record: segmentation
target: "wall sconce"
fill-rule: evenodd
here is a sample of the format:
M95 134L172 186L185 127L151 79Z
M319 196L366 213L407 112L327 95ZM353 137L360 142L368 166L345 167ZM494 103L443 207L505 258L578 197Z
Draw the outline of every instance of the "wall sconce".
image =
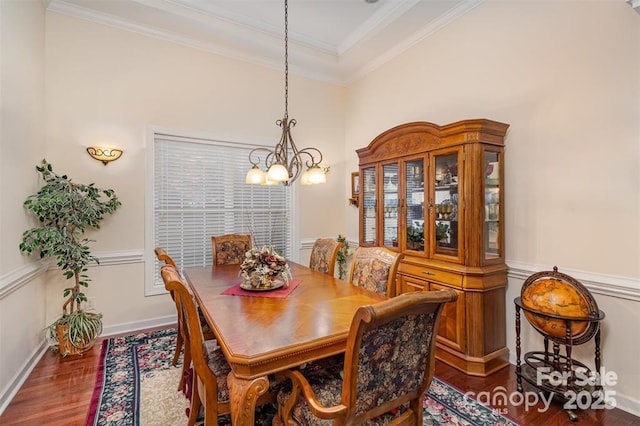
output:
M123 151L118 149L101 147L87 147L86 149L89 155L93 158L102 162L106 166L109 162L117 160L122 155Z

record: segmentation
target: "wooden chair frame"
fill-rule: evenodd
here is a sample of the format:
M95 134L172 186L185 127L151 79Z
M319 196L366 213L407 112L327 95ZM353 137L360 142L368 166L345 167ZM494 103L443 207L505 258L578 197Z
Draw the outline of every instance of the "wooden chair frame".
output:
M189 349L184 343L183 339L183 335L180 331L182 319L177 302L175 298L174 291L169 288L163 276L163 280L165 285L165 289L169 292L176 306L178 314L178 331L176 339L176 346L171 365L176 366L179 360L179 357L182 352L184 346L184 356L182 370L178 387L178 390L185 392L185 375L186 371L191 365L191 359ZM164 249L160 247L156 247L154 251L158 260L160 261L164 261L166 265L171 266L177 270L176 262L168 255ZM205 340L212 340L216 338L212 331L208 329L203 332ZM198 312L201 318L201 324L204 322L198 308Z
M185 360L188 356L193 364L194 370L190 412L188 426L194 426L204 399L205 409L205 425L217 424L217 418L219 414L230 413L229 401L218 401L218 388L217 377L210 369L204 353L204 339L196 304L190 291L175 267L167 265L162 267L161 274L168 288L175 293L178 310L180 329L185 345Z
M156 247L154 251L157 258L160 262L165 262L166 265L172 266L177 269L175 261L168 255L164 249L160 247ZM182 335L178 331L177 336L176 347L172 361L172 365L176 366L179 359L180 353L182 352L183 342ZM184 390L184 377L181 376L179 387L179 390ZM170 294L173 300L175 301L174 293L167 288L166 281L165 283L165 288Z

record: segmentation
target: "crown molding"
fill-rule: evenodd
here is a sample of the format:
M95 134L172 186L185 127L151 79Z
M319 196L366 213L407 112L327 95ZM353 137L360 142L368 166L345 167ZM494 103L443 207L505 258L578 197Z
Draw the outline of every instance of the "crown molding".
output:
M291 32L289 41L290 73L335 85L345 86L371 72L423 39L484 2L484 0L462 0L435 18L428 8L429 2L417 0L386 2L379 11L357 28L338 46L332 46ZM145 0L131 0L139 6L152 5L157 12L171 17L171 24L161 28L141 20L148 17L138 11L138 17L125 18L63 0L43 0L49 11L193 48L229 58L281 71L283 66L282 29L245 17L241 17L210 5L206 8L194 6L198 3L168 0L149 3ZM424 25L415 24L415 30L407 29L405 35L393 40L386 35L400 16L425 13Z

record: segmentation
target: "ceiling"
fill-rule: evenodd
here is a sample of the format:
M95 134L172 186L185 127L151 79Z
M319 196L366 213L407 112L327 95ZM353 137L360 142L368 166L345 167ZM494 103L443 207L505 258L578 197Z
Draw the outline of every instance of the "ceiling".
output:
M335 84L346 85L371 71L478 5L482 0L289 0L289 72ZM44 0L48 10L179 43L229 57L283 70L284 66L284 0Z

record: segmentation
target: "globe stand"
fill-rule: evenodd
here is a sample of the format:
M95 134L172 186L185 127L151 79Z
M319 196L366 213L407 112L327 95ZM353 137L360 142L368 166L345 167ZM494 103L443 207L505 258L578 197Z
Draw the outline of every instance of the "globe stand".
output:
M602 387L600 377L600 334L599 323L606 315L598 309L594 299L585 287L573 278L560 273L555 266L553 271L547 271L535 274L526 280L522 288L522 296L514 300L516 311L516 362L517 390L523 394L522 380L564 404L564 408L570 420L574 422L578 420L576 409L594 401L602 401ZM574 311L569 316L553 311L553 298L547 288L543 291L535 293L535 283L547 285L546 280L558 281L570 288L573 296L578 295L584 304L581 308L589 314L577 316ZM524 365L521 360L521 311L524 311L530 324L544 336L544 351L527 352L524 356ZM572 358L573 346L585 343L591 339L595 338L595 371L591 371L586 365ZM536 301L540 297L550 297L549 303L535 308L532 299ZM561 355L561 347L565 347L565 355ZM553 350L548 349L551 340Z

